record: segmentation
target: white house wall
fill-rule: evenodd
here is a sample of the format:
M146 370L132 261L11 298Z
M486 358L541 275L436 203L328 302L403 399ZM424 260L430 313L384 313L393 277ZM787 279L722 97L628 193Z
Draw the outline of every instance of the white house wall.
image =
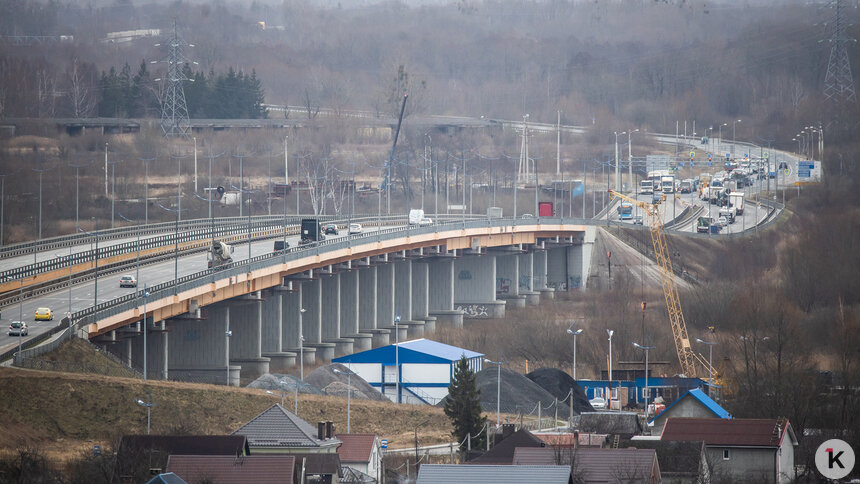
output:
M402 376L403 380L412 384L437 383L442 383L446 384L450 383L450 364L402 364Z
M353 372L369 383L381 383L382 369L382 365L378 363L350 363L348 366Z

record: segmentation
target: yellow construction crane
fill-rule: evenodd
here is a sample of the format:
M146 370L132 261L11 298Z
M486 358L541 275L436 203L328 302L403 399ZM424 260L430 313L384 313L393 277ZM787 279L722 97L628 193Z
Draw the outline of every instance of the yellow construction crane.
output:
M704 369L704 374L708 374L710 366L706 358L694 351L691 347L675 281L670 255L667 245L661 212L659 203L653 204L641 201L613 190L609 190L610 197L622 199L638 207L646 213L656 260L660 267L662 287L665 299L674 340L682 372L689 377L698 377L698 365ZM660 201L665 200L664 194Z

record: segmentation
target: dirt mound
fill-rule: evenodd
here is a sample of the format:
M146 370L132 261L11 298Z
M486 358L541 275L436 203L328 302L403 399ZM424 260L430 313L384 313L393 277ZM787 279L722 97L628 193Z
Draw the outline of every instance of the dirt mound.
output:
M352 397L380 401L390 401L362 378L355 374L348 378L347 374L349 371L345 365L334 363L330 365L319 367L305 377L305 381L312 385L322 389L325 394L347 397L347 382L352 385L353 390ZM334 373L335 368L345 373Z
M273 374L267 373L250 383L247 387L273 391L279 391L283 388L286 393L295 393L297 384L299 393L322 395L326 393L322 390L306 381L303 382L291 375L279 374ZM279 383L283 380L283 384Z
M495 413L497 409L497 393L500 393L500 412L514 414L520 413L537 415L537 403L541 404L543 415L547 416L555 414L556 397L522 374L503 368L501 370L501 386L498 388L498 368L487 368L476 374L477 385L481 395L481 407L486 412ZM565 403L558 403L558 413L560 417L567 418L570 409ZM444 406L445 398L437 405Z
M558 399L566 399L572 388L573 391L573 409L575 413L590 412L595 411L589 402L584 392L574 379L564 371L554 368L544 368L533 371L525 376Z

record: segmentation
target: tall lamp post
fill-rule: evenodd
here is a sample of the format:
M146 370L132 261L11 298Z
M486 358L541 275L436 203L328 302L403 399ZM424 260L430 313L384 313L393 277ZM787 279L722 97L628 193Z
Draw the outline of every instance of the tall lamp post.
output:
M344 371L337 368L333 368L334 373L344 374L348 376L347 389L348 404L347 411L347 434L351 433L350 426L351 402L351 376L354 372L348 368Z
M500 369L503 362L501 361L494 361L485 358L484 361L489 364L497 365L497 418L496 427L498 428L500 425L500 388L501 378Z
M300 381L303 381L303 363L304 359L303 344L304 339L303 334L303 318L302 314L306 312L306 308L300 308L299 313L299 344L300 376ZM299 382L296 382L295 389L294 412L297 416L298 408L298 386Z
M615 136L615 186L617 191L621 193L621 182L619 157L618 142L618 136L626 134L626 132L614 132Z
M145 402L141 399L137 399L137 403L139 406L146 407L147 411L147 435L150 435L151 423L151 408L157 404L151 402L151 390L147 390L147 401Z
M395 335L396 340L395 345L395 352L396 360L395 364L396 378L395 376L396 384L396 403L401 403L400 392L400 378L399 355L399 332L398 325L400 321L400 316L396 315L393 322L394 323Z
M607 329L608 338L609 344L609 363L608 367L609 389L609 393L607 401L609 402L609 409L611 409L612 393L612 349L611 342L614 331Z
M643 346L635 342L634 341L633 346L637 348L645 351L645 386L643 392L645 396L645 420L647 424L648 410L648 401L650 394L648 383L648 378L649 376L648 371L649 355L649 351L656 348L653 346Z
M569 329L566 330L567 334L572 335L574 339L573 346L573 352L572 375L574 380L577 380L576 373L576 342L577 336L583 332L583 329L581 328L574 330L573 328L578 324L575 320L571 325Z
M636 129L632 129L628 131L628 176L630 185L630 192L635 194L635 185L633 181L632 164L632 133L641 131L638 128Z
M739 119L737 120L733 120L733 134L732 143L731 156L733 160L735 156L735 131L736 123L738 123L742 121Z
M705 341L699 338L695 339L699 343L707 345L709 349L709 384L712 389L713 386L713 377L712 354L713 346L719 343L715 341ZM713 327L710 327L710 332L712 336L711 339L713 339Z

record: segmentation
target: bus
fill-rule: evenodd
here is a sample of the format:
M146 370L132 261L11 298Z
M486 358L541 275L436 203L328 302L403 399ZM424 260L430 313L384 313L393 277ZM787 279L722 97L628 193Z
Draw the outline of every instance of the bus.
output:
M620 220L633 220L633 206L631 202L625 201L621 201L620 205L617 209Z

